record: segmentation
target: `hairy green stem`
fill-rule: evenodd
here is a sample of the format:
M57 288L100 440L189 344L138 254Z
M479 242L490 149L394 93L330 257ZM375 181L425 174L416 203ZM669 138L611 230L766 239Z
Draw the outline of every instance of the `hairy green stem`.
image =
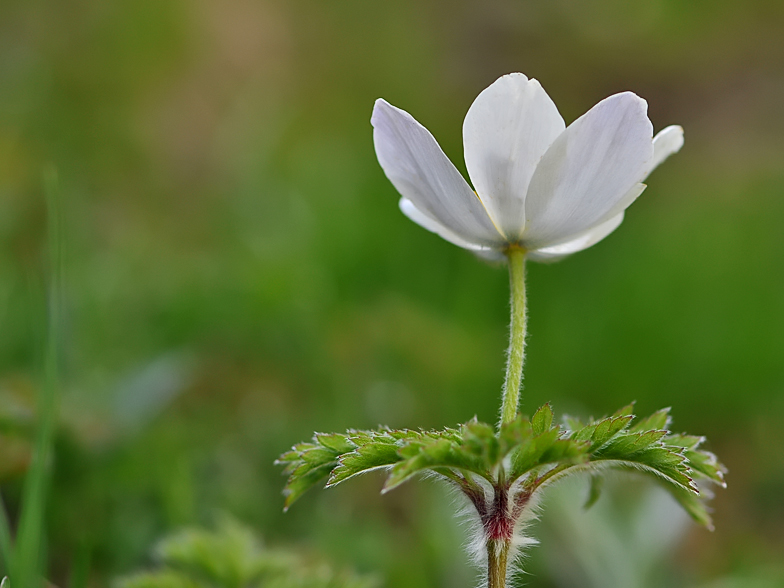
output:
M506 253L508 258L510 275L511 309L510 343L508 353L506 376L504 386L501 416L501 423L511 422L517 415L524 360L524 354L526 319L526 303L524 273L525 251L518 247L512 247Z
M510 547L510 541L504 540L491 540L487 541L488 573L488 588L506 588L507 561Z

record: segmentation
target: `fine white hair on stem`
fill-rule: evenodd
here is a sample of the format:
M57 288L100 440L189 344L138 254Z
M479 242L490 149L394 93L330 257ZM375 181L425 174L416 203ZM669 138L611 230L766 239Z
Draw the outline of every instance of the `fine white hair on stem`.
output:
M530 497L515 525L513 537L508 559L507 578L511 579L525 574L522 564L523 560L527 557L527 549L538 544L538 540L528 535L527 532L530 526L539 519L541 511L541 492L535 492Z
M487 567L487 537L485 527L475 504L454 483L446 483L456 506L456 518L462 527L467 528L467 538L464 547L471 563L482 572ZM524 573L521 564L527 548L539 542L527 534L530 525L538 519L540 511L539 492L529 497L514 523L513 535L507 561L507 578ZM485 479L471 474L472 479L483 491L484 505L492 506L494 498L494 490ZM521 484L516 483L511 488L513 496L521 491ZM487 579L483 574L478 588L486 588ZM429 476L447 482L442 476Z
M467 478L459 483L449 475L445 475L434 472L422 472L424 478L442 480L449 489L449 494L455 507L456 519L467 531L467 539L464 544L469 560L480 572L478 583L479 588L487 588L488 577L484 572L488 565L489 550L500 541L505 542L503 561L507 562L504 576L510 582L526 573L522 565L527 555L527 549L539 542L528 534L531 525L538 520L541 510L541 502L544 492L558 481L577 473L598 472L619 468L637 470L656 475L671 483L677 483L663 474L643 465L621 460L608 460L581 465L575 465L563 471L552 471L557 468L538 469L518 478L508 486L497 488L481 476L464 471L460 473ZM512 528L499 536L498 520L510 521ZM532 477L545 478L531 488Z
M486 565L486 541L484 527L475 504L470 500L462 490L452 483L447 483L450 493L454 498L456 518L461 527L467 529L467 539L464 544L464 549L469 557L469 561L476 567L481 568ZM472 481L482 489L484 494L483 499L485 504L492 500L493 490L489 483L483 477L470 474L466 474L471 476Z

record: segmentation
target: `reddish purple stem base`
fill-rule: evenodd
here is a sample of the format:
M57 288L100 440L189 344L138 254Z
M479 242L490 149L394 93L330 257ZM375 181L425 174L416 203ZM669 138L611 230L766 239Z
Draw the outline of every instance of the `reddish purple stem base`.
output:
M471 501L477 511L483 528L488 560L488 588L505 588L508 563L508 556L514 534L515 526L530 498L530 492L522 488L510 496L510 484L501 482L492 487L492 497L487 497L483 489L475 485L463 486L462 490Z

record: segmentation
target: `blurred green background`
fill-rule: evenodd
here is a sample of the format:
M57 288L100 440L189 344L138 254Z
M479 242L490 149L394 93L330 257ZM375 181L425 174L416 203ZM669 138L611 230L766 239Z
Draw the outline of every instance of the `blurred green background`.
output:
M369 476L335 490L311 492L284 516L277 455L313 432L377 426L438 427L497 416L507 334L507 275L412 224L397 210L397 194L375 161L369 116L378 96L408 111L430 129L462 171L461 119L475 96L501 74L519 70L541 81L568 123L612 92L631 90L646 98L655 129L678 123L686 129L686 147L651 176L646 191L614 234L596 246L556 265L529 265L528 278L530 319L523 410L529 413L550 399L558 412L603 415L634 399L641 414L672 405L676 428L706 435L729 469L729 488L715 497L715 534L680 521L641 586L784 586L784 110L784 3L777 0L530 1L209 0L5 0L0 8L0 481L11 520L16 518L40 371L45 316L46 218L41 175L50 164L59 172L65 221L66 322L63 387L54 484L48 515L50 578L63 587L76 562L89 562L92 587L147 564L153 541L184 524L206 524L222 511L253 525L272 544L302 546L362 572L377 572L389 588L473 587L476 577L461 551L465 536L443 487L415 482L381 498L381 477ZM624 538L622 529L569 517L554 504L547 507L522 585L538 587L591 585L579 571L587 544ZM626 525L629 499L608 496L597 505ZM641 500L635 513L658 512Z

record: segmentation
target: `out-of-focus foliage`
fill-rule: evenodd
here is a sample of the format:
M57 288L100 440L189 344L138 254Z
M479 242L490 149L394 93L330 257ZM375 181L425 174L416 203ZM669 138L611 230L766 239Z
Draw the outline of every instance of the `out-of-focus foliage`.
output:
M250 529L230 519L223 519L214 532L201 529L186 529L162 540L155 549L155 558L159 563L159 570L138 573L119 580L114 584L118 588L374 588L378 583L369 578L363 578L344 572L336 572L325 564L315 564L290 551L272 550L266 549Z
M776 565L753 567L722 578L716 578L706 583L696 579L684 583L669 563L677 551L684 548L684 539L689 533L691 522L680 506L663 488L644 484L641 477L634 481L627 476L611 475L601 498L591 509L580 508L580 503L589 489L577 478L559 485L547 493L544 507L545 515L539 528L539 556L529 574L549 577L553 587L565 588L576 586L587 588L670 588L674 586L687 586L691 588L777 588L783 585L784 571Z
M6 479L25 471L30 460L31 444L33 407L31 405L30 398L13 394L6 390L0 390L0 478Z
M773 568L767 569L764 568L735 575L715 581L699 588L779 588L784 582L784 570L777 568Z
M690 519L673 498L660 487L643 483L642 479L609 475L601 497L591 509L581 508L581 501L586 495L586 484L577 477L553 488L546 496L544 507L545 513L539 533L541 556L529 573L549 576L553 586L563 587L580 586L584 588L667 588L681 584L667 563L691 525Z
M154 540L182 526L203 524L217 507L262 530L273 544L304 540L342 565L379 572L389 587L471 586L475 578L460 549L463 536L441 487L408 484L380 498L381 477L370 475L282 514L284 479L272 461L311 432L378 427L429 429L497 418L508 324L507 275L417 227L398 212L396 193L375 162L368 116L378 96L409 111L432 131L453 161L461 161L461 123L473 97L501 74L519 70L542 81L568 123L614 91L632 90L647 99L655 129L679 123L687 132L684 149L654 173L621 227L602 243L556 265L528 267L529 323L523 411L550 401L571 415L604 414L635 399L640 412L673 405L680 428L705 434L729 468L729 488L713 501L715 534L691 526L667 560L672 586L699 586L723 577L752 577L779 564L784 554L784 364L784 110L784 4L778 0L710 1L366 0L74 0L7 0L0 4L0 410L14 421L0 432L0 468L2 495L13 523L19 518L20 475L27 466L44 328L45 209L41 173L51 163L59 172L64 219L65 297L63 388L47 534L52 582L65 586L76 569L87 568L93 587L139 567ZM544 570L524 580L534 588L554 585ZM544 548L529 551L534 567Z

